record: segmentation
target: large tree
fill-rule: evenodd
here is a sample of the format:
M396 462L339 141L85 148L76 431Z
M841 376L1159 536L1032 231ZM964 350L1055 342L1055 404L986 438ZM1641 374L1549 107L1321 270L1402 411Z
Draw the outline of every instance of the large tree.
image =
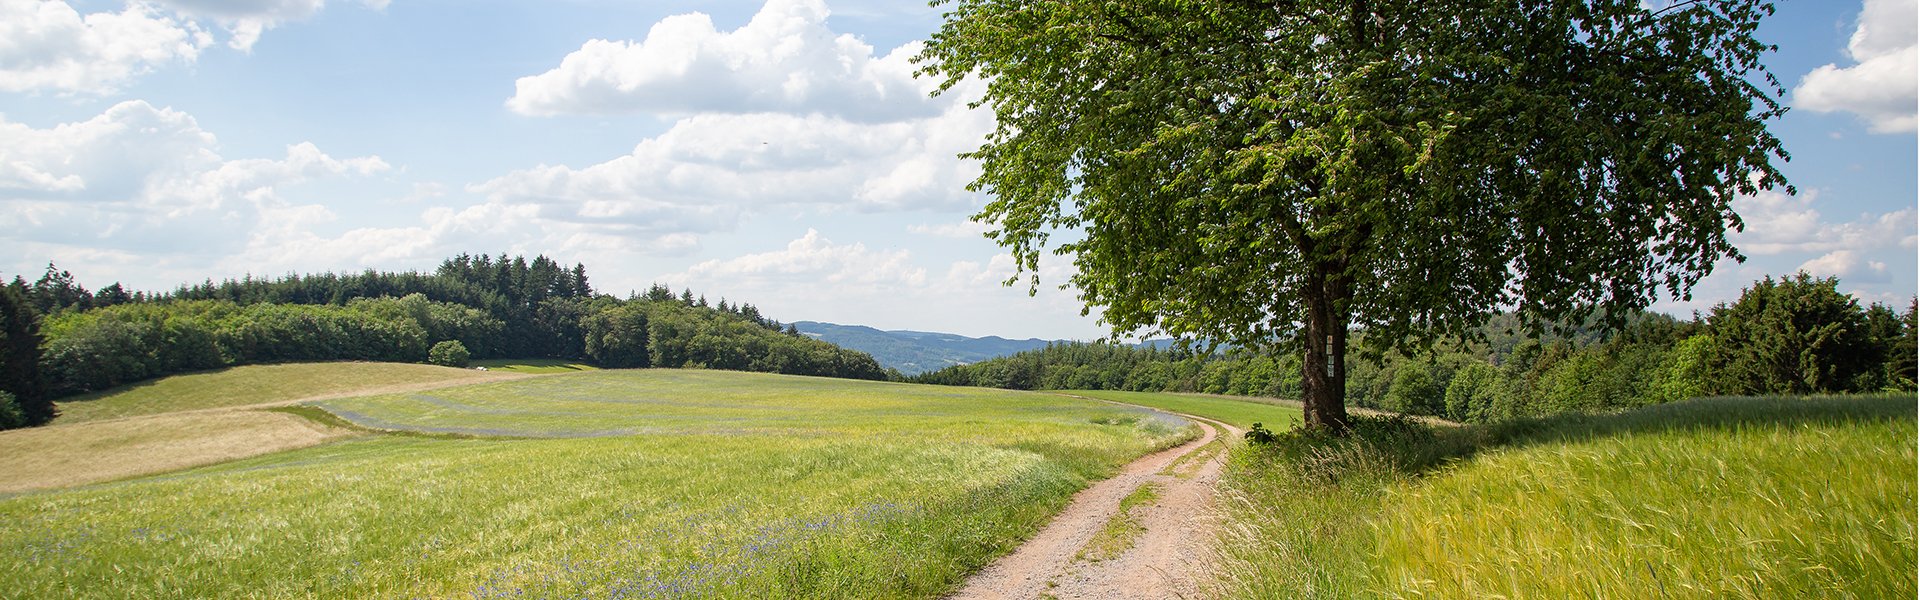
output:
M31 302L22 291L22 285L0 286L0 391L9 394L24 418L27 425L40 425L52 420L58 413L47 392L40 370L42 337L39 332L39 316Z
M1783 113L1780 85L1758 60L1770 47L1754 39L1753 30L1772 5L1752 0L1699 0L1644 7L1642 0L1237 1L1233 0L948 0L946 22L920 55L923 73L944 79L943 92L978 77L999 125L973 157L984 169L971 188L993 196L976 218L996 227L991 236L1012 251L1033 286L1051 235L1078 229L1079 238L1054 248L1079 268L1070 281L1115 331L1209 339L1261 351L1301 350L1307 424L1345 429L1345 359L1351 330L1363 330L1366 351L1463 334L1498 310L1514 310L1537 322L1599 313L1616 318L1646 307L1664 293L1682 296L1722 258L1740 258L1725 232L1741 226L1730 200L1787 183L1772 162L1787 155L1763 124Z

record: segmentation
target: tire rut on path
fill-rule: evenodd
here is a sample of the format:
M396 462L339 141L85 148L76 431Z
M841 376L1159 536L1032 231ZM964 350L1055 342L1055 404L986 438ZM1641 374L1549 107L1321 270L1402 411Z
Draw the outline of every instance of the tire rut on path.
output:
M1059 516L1021 547L970 578L951 598L958 599L1118 598L1139 599L1199 598L1211 562L1211 545L1219 521L1213 506L1214 487L1225 463L1225 444L1211 444L1219 436L1237 439L1242 431L1219 421L1181 414L1201 424L1204 433L1200 439L1133 461L1119 474L1079 492ZM1082 555L1088 545L1120 512L1121 500L1145 484L1159 486L1157 499L1128 511L1142 530L1127 549L1104 561ZM1194 452L1205 452L1183 461L1182 457Z

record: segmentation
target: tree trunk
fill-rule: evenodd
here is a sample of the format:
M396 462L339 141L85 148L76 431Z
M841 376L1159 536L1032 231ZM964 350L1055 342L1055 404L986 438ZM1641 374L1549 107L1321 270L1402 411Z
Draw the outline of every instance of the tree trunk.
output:
M1317 269L1310 277L1303 296L1307 311L1304 341L1306 349L1302 367L1303 407L1306 426L1310 428L1325 428L1337 434L1345 434L1350 427L1345 404L1345 374L1344 359L1347 343L1347 322L1335 303L1336 290L1325 269Z

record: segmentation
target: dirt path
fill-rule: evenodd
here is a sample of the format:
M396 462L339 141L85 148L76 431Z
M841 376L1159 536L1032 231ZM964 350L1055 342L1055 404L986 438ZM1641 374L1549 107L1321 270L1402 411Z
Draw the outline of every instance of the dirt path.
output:
M1204 434L1201 439L1133 461L1118 475L1082 490L1056 519L1023 546L972 577L952 599L1124 598L1155 599L1200 598L1202 578L1210 561L1209 546L1218 521L1212 508L1213 491L1224 463L1226 443L1240 438L1240 430L1220 422L1184 414L1202 425ZM1130 545L1116 554L1098 549L1112 534L1115 519L1126 520L1135 532ZM1154 485L1158 497L1121 514L1121 501L1143 486Z

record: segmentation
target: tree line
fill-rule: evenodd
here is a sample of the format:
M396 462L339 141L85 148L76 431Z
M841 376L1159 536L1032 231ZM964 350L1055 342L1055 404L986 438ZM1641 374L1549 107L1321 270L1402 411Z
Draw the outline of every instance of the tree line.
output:
M1414 352L1395 351L1347 360L1347 402L1358 406L1472 422L1487 422L1575 411L1603 411L1716 395L1801 394L1915 389L1916 303L1902 313L1880 303L1862 307L1857 300L1836 290L1837 278L1815 278L1803 273L1777 280L1769 277L1748 287L1739 299L1686 321L1658 313L1639 313L1615 328L1594 323L1562 324L1531 332L1515 315L1501 315L1469 335ZM1038 350L908 378L920 383L1026 389L1090 389L1192 392L1293 398L1302 394L1299 358L1232 352L1163 350L1103 344L1057 344Z
M50 263L46 274L32 283L15 276L0 299L0 428L46 423L56 414L52 400L170 374L248 364L302 361L356 360L464 365L469 358L554 358L589 361L607 367L693 367L881 380L890 376L871 356L800 335L749 304L711 303L687 289L676 295L660 284L623 299L593 291L583 264L567 268L552 259L462 254L443 262L435 272L292 275L277 279L246 278L181 286L168 293L127 293L117 282L92 293Z

